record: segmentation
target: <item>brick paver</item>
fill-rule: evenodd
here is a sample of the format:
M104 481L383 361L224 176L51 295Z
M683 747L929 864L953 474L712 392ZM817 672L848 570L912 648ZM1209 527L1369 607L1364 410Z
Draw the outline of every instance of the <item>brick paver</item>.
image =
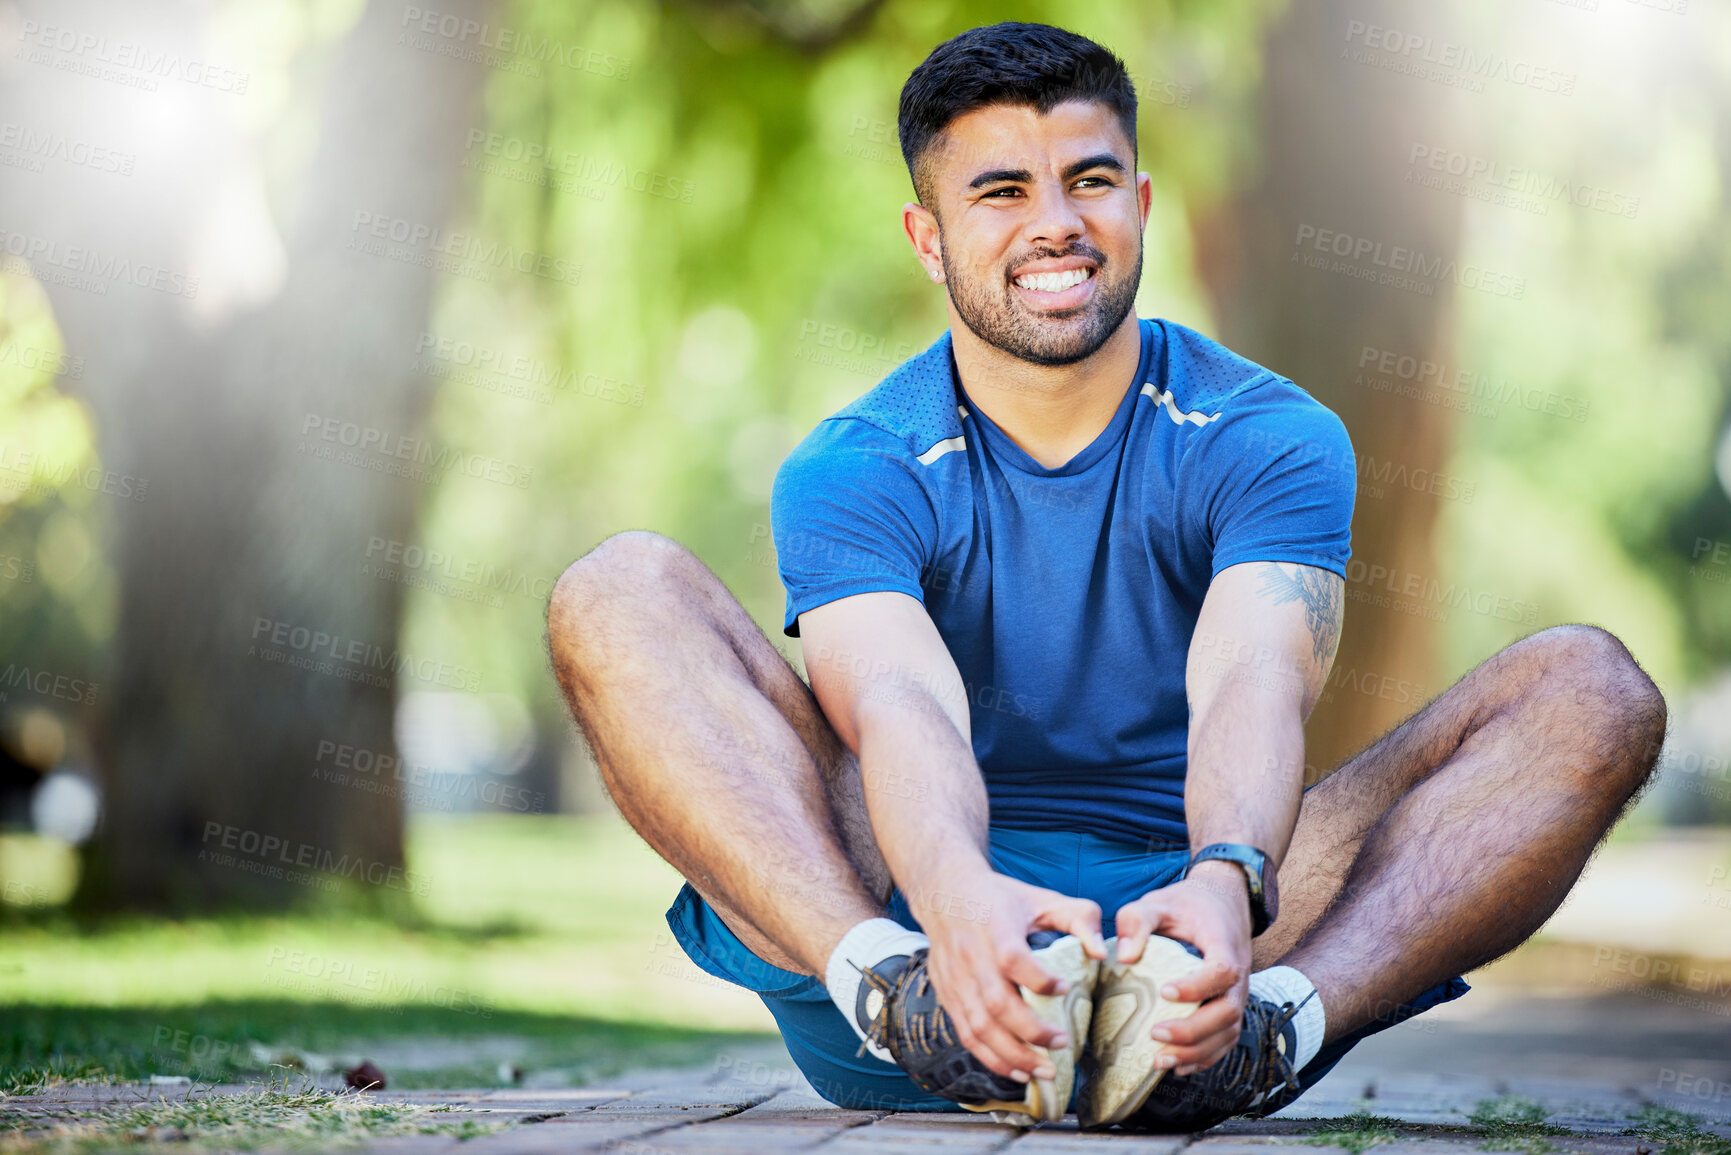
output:
M1485 1136L1470 1125L1470 1113L1483 1101L1513 1094L1532 1100L1571 1134L1546 1137L1559 1155L1639 1155L1637 1137L1622 1134L1633 1112L1654 1104L1692 1112L1709 1131L1731 1138L1731 1037L1722 1020L1656 1019L1652 1006L1634 1006L1640 1016L1619 1018L1618 1004L1598 1003L1499 1010L1478 1027L1459 1030L1445 1019L1423 1030L1399 1027L1363 1045L1299 1101L1268 1120L1232 1120L1198 1137L1081 1133L1072 1118L1026 1131L974 1115L842 1110L827 1103L804 1081L775 1043L720 1058L710 1068L632 1071L591 1087L367 1092L376 1101L453 1106L452 1116L509 1124L506 1130L466 1141L434 1134L393 1138L372 1144L372 1155L490 1155L512 1153L607 1151L619 1155L774 1155L784 1152L1048 1155L1279 1155L1356 1113L1398 1120L1398 1139L1372 1147L1373 1155L1465 1155L1482 1151ZM0 1100L0 1111L41 1120L45 1125L155 1098L248 1092L256 1088L124 1085L63 1087L44 1094ZM1346 1155L1343 1147L1303 1146L1309 1155Z

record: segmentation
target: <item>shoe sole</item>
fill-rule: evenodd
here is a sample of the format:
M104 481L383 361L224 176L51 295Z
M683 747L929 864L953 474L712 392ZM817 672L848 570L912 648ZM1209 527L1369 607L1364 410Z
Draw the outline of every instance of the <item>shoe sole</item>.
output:
M1159 936L1151 936L1140 960L1128 965L1110 961L1104 965L1096 994L1090 1041L1094 1067L1078 1112L1081 1127L1105 1127L1120 1123L1143 1105L1168 1069L1155 1064L1168 1045L1153 1039L1150 1032L1156 1024L1190 1014L1200 1004L1165 999L1158 992L1164 984L1194 972L1205 964L1176 941ZM1115 960L1116 939L1107 941L1108 960Z
M1057 1122L1063 1118L1074 1089L1077 1062L1089 1037L1100 961L1088 957L1079 939L1069 935L1032 954L1044 970L1066 980L1069 987L1063 995L1043 996L1021 988L1023 998L1041 1021L1065 1031L1069 1039L1068 1046L1054 1050L1038 1047L1032 1048L1052 1063L1055 1074L1051 1079L1030 1079L1025 1099L1022 1103L994 1102L963 1105L972 1111L993 1112L995 1121L1030 1126L1038 1122ZM999 1115L1013 1115L1021 1118L1004 1118Z

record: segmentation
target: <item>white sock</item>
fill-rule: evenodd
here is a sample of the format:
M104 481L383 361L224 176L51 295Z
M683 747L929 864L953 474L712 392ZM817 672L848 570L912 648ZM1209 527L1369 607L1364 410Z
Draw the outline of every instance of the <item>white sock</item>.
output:
M1249 993L1278 1005L1289 1002L1296 1006L1304 1003L1292 1020L1296 1035L1297 1051L1291 1062L1295 1073L1307 1065L1320 1049L1326 1030L1325 1010L1313 984L1301 972L1289 966L1276 966L1252 974L1249 979Z
M922 933L910 930L889 918L879 917L862 921L846 932L831 955L826 966L825 983L831 998L860 1039L866 1041L866 1025L858 1022L856 1012L863 978L859 968L875 966L884 960L899 955L908 955L929 945L929 939ZM886 1049L867 1043L867 1051L886 1062L894 1061Z

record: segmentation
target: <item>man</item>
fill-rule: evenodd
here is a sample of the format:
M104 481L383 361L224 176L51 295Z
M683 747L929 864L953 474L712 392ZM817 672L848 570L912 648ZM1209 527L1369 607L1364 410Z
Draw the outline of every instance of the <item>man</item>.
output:
M1664 699L1618 641L1590 626L1547 629L1501 652L1307 792L1301 726L1325 682L1339 634L1354 482L1352 451L1339 420L1291 382L1178 325L1133 317L1151 183L1136 167L1135 94L1121 61L1091 40L1042 25L996 24L941 44L906 81L898 128L918 199L902 215L916 258L946 293L951 330L814 431L781 466L771 508L791 635L803 638L809 690L704 564L676 543L646 532L613 536L565 572L549 606L554 667L621 814L688 880L667 918L698 966L761 994L796 1061L823 1096L846 1107L992 1110L1027 1121L1059 1117L1079 1062L1082 1124L1194 1131L1236 1114L1275 1111L1321 1078L1357 1040L1466 991L1459 976L1520 944L1557 908L1601 839L1648 776L1665 730Z

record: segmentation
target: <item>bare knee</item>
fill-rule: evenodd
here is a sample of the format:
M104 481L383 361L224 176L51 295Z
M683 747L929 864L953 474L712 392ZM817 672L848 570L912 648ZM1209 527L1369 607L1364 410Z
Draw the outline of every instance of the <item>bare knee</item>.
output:
M604 621L603 609L615 616L633 601L652 606L658 598L662 604L690 585L696 571L708 572L701 562L685 547L673 539L651 531L635 530L613 534L567 567L553 588L548 607L548 637L554 648L579 642L587 632L586 627Z
M1605 772L1596 776L1607 786L1633 793L1651 774L1665 737L1668 710L1662 693L1619 639L1602 628L1584 625L1569 625L1550 628L1520 643L1528 651L1526 666L1536 685L1542 686L1560 714L1554 721L1566 731L1579 736L1604 755L1593 762Z

